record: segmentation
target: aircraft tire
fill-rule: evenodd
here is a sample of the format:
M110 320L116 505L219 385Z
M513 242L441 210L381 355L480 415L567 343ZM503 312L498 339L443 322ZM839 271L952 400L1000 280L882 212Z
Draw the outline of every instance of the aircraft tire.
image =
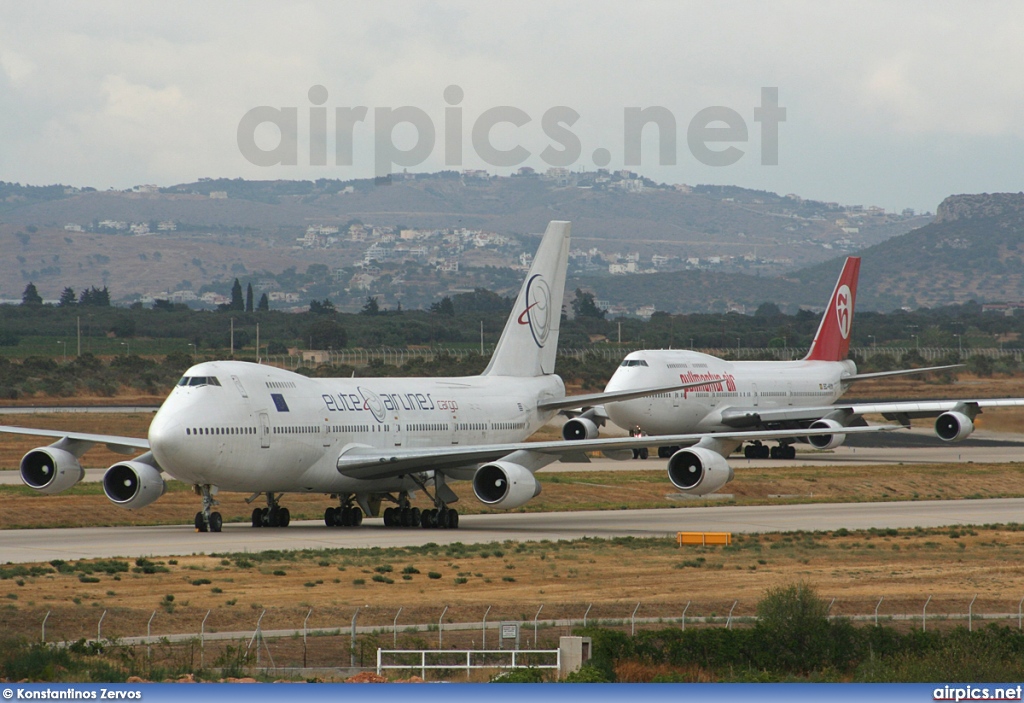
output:
M288 526L290 522L290 511L286 508L283 507L278 510L277 522L277 526L284 528Z
M258 508L254 508L251 515L251 526L255 528L261 527L263 526L262 513L262 509Z
M222 515L218 512L212 512L210 516L209 527L210 532L218 533L222 531L223 520Z
M194 520L194 524L195 528L198 532L207 532L208 528L203 514L201 511L196 513Z
M325 526L332 527L336 525L336 515L337 509L332 506L325 509L324 518Z

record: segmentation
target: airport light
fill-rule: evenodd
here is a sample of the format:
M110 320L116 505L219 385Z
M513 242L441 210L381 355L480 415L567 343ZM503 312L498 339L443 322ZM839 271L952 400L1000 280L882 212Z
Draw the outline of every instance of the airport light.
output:
M130 355L130 343L128 342L120 342L121 345L126 347L126 357Z
M188 343L188 346L192 348L192 359L194 365L196 358L197 347L196 349L196 344L192 343Z

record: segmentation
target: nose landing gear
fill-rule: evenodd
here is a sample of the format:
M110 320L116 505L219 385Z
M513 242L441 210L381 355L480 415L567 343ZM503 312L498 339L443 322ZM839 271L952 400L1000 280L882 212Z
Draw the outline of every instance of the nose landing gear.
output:
M194 486L194 491L202 497L203 505L203 509L195 514L194 525L197 532L221 532L223 523L222 514L211 509L219 503L212 497L216 488L208 484Z

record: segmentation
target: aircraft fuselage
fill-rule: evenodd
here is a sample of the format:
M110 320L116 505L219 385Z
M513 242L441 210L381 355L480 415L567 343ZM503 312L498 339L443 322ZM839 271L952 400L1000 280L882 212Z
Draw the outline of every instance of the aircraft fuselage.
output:
M606 404L605 409L612 421L624 428L640 427L643 432L653 435L687 432L713 432L735 428L722 422L723 411L738 408L757 410L831 405L847 388L842 379L857 372L853 361L730 361L698 352L679 350L646 350L629 354L610 379L605 390L609 392L627 389L708 380L707 385L633 400Z
M564 397L564 387L559 377L511 378L496 376L432 378L311 378L274 367L234 361L204 362L190 368L156 414L148 432L154 457L168 474L186 483L214 485L228 491L346 493L405 490L417 487L407 476L364 481L343 476L337 470L338 455L347 447L436 447L523 441L554 415L537 409L538 399Z

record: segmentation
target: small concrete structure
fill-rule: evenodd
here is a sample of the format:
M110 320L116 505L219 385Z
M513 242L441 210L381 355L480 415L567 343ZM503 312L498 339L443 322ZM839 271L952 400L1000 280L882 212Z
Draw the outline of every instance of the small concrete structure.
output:
M560 653L559 660L560 666L558 675L560 680L568 674L577 671L591 658L592 646L592 637L564 636L559 638L559 647Z

